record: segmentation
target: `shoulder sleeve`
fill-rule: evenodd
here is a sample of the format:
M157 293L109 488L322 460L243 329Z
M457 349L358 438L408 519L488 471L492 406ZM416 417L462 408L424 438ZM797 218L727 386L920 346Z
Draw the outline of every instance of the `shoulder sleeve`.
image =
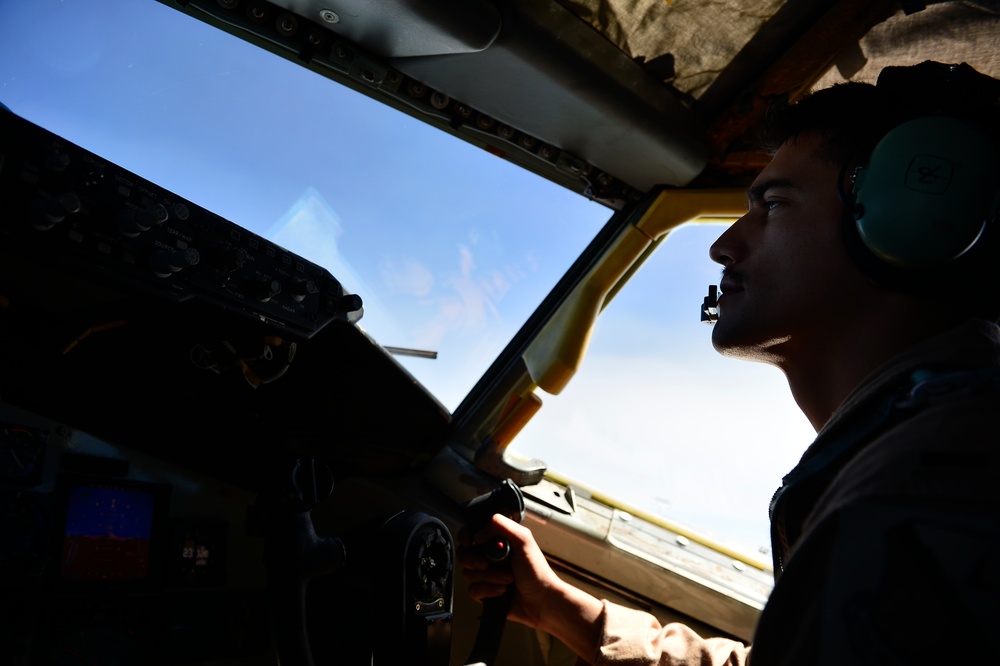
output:
M703 638L684 624L672 623L662 626L651 614L604 601L604 608L599 621L601 625L601 643L594 661L594 666L671 666L675 665L720 666L741 666L746 664L750 649L738 641L722 638Z

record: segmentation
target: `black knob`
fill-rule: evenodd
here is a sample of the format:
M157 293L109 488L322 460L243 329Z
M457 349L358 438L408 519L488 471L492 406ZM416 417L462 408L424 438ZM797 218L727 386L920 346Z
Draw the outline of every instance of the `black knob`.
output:
M155 252L150 258L150 267L157 276L162 277L167 277L189 266L196 265L200 260L200 255L198 251L192 248L185 248L172 251L162 250Z
M79 212L82 208L82 204L79 198L75 192L66 192L58 197L57 200L67 214L73 214Z
M121 234L127 237L135 237L155 226L161 224L167 220L169 216L167 208L160 204L156 204L146 208L127 209L118 214L117 225Z
M190 211L186 205L182 203L178 203L171 206L169 210L169 213L172 218L182 221L187 220L190 216Z
M36 229L46 231L63 221L67 215L79 212L81 208L81 203L78 196L72 192L68 192L57 197L45 196L40 196L31 203L28 217L32 226Z
M340 313L347 313L359 311L363 306L363 302L360 296L355 294L346 294L341 296L330 295L327 299L326 307L330 311Z
M318 289L314 281L307 279L297 279L288 286L288 292L293 301L299 302L303 301L308 295L317 293Z
M261 302L267 302L282 291L281 283L277 280L273 279L263 279L253 285L252 292L255 298Z

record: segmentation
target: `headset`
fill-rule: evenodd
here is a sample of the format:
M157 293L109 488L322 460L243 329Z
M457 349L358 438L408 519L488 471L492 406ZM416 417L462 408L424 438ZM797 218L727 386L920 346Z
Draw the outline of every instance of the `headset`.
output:
M856 154L842 165L838 190L844 209L843 234L849 254L862 271L884 287L912 293L949 294L996 272L990 264L1000 259L1000 118L1000 81L981 73L966 64L949 64L927 61L917 65L883 68L875 86L881 113L893 119L862 143ZM700 320L711 325L718 320L717 289L713 284L700 306Z
M942 116L930 116L908 121L889 131L876 146L867 165L856 169L852 185L854 226L865 247L883 261L894 266L920 268L942 266L966 254L982 236L986 228L995 218L1000 207L1000 158L984 132L964 119Z
M875 88L905 104L916 89L930 103L912 104L918 114L892 127L878 139L866 158L845 163L840 187L845 206L845 233L849 249L865 271L888 285L926 286L927 280L956 273L975 258L975 248L1000 225L1000 154L997 150L997 136L991 136L982 122L973 120L977 113L992 110L1000 96L1000 83L965 65L946 65L930 62L907 68L885 68Z

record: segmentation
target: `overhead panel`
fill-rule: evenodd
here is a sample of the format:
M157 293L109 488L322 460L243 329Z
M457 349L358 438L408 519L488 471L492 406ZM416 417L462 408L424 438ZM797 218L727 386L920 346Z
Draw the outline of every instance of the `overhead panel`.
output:
M339 34L360 44L375 55L382 57L406 57L464 53L480 51L488 47L496 37L500 29L500 14L492 3L482 0L274 0L274 4L281 6L300 16L325 25Z
M700 173L706 161L705 129L686 102L593 29L560 5L532 0L516 0L503 6L503 26L493 45L480 52L456 55L390 59L392 67L454 98L466 100L495 119L570 152L643 192L657 185L683 186Z

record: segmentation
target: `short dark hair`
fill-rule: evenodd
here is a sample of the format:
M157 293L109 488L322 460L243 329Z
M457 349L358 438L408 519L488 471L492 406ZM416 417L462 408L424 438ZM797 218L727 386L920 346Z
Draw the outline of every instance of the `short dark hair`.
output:
M886 67L880 74L877 83L847 82L811 93L792 104L778 103L768 108L760 138L761 147L773 154L783 144L806 134L820 136L819 156L847 174L853 166L863 163L881 137L899 124L921 116L944 115L963 118L976 124L990 139L1000 156L1000 81L983 74L966 64L954 65L928 61L908 67ZM864 269L883 284L938 300L943 299L955 304L958 313L1000 321L1000 279L997 264L1000 260L1000 219L994 219L971 251L945 268L928 270L890 268L871 258L859 258Z
M820 156L838 166L855 158L862 146L869 142L872 135L884 133L891 124L887 121L877 123L877 128L871 119L877 115L884 116L884 112L871 113L880 105L881 98L873 84L858 82L847 82L814 92L791 105L782 100L771 105L767 110L760 138L761 147L772 155L785 143L806 134L817 134L821 137Z
M821 150L824 157L837 164L860 158L890 129L908 120L922 116L943 115L965 118L979 126L992 137L995 144L1000 145L1000 81L980 73L966 63L956 65L927 61L920 64L906 67L885 67L880 74L877 83L847 82L814 92L791 104L781 102L771 105L767 111L760 139L762 147L772 153L786 141L807 133L817 133L824 139Z

